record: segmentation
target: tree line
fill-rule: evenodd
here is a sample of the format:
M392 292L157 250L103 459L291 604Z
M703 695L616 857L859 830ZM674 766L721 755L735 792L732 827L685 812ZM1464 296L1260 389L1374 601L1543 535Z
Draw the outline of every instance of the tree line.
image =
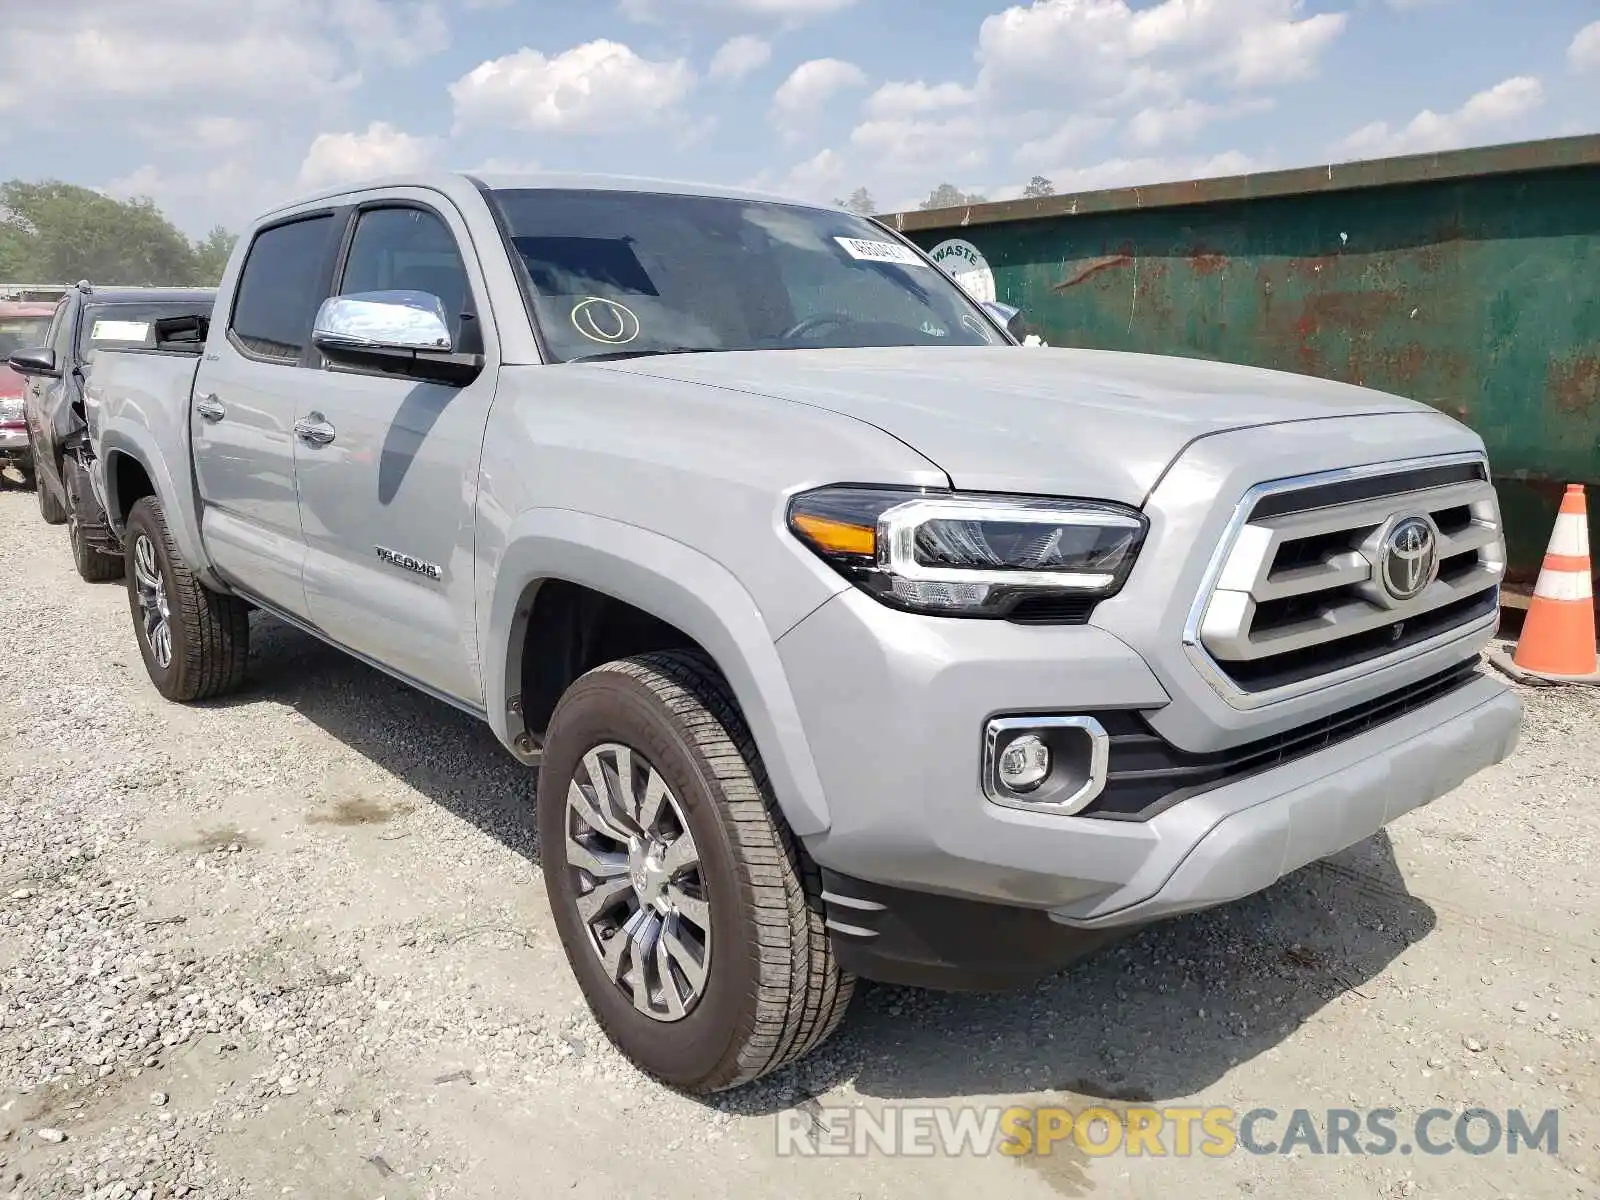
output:
M29 182L14 180L0 184L0 283L71 283L83 279L98 283L138 286L211 286L219 282L237 237L218 225L196 242L184 236L149 199L117 200L97 191L57 181Z
M957 207L987 202L987 197L977 192L964 192L952 184L945 181L934 187L929 196L918 205L919 209L928 210ZM859 186L848 197L834 200L834 204L864 216L874 215L879 211L875 201L868 189ZM1055 195L1055 187L1048 178L1036 174L1020 193L1025 200Z

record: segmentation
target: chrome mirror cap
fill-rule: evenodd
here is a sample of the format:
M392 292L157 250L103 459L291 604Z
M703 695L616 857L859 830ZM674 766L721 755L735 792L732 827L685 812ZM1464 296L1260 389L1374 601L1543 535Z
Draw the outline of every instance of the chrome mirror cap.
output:
M443 302L436 296L422 291L395 290L361 293L331 297L323 302L316 316L312 338L319 347L451 352L453 347Z

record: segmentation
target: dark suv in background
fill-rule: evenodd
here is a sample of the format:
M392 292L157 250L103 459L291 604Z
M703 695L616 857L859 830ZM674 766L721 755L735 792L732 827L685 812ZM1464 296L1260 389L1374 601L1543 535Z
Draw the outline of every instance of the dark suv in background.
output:
M76 566L84 579L96 581L122 577L123 565L120 547L86 481L88 446L82 397L95 352L101 348L156 349L159 326L198 321L201 328L209 321L216 289L98 287L83 281L70 289L56 307L45 338L31 347L16 349L9 357L9 367L26 378L23 407L29 451L41 515L48 524L67 524Z

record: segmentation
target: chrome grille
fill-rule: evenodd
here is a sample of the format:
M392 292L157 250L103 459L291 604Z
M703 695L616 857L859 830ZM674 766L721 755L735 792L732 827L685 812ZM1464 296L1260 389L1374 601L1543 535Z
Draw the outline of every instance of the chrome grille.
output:
M1186 640L1191 657L1224 696L1253 705L1327 684L1329 674L1351 672L1412 655L1497 619L1497 589L1506 569L1499 505L1483 459L1475 457L1393 464L1259 486L1242 500L1195 606Z

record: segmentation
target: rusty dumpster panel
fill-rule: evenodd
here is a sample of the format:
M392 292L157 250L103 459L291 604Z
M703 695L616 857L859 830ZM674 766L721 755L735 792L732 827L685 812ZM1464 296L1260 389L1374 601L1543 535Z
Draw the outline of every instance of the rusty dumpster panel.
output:
M1348 381L1425 401L1473 426L1488 445L1506 513L1514 579L1535 576L1563 483L1600 480L1600 140L1583 138L1455 155L1482 169L1451 171L1450 155L1426 156L1434 171L1374 170L1384 164L1359 164L1364 182L1343 188L1282 186L1291 172L1272 176L1279 186L1252 189L1235 180L1189 185L1161 208L1145 204L1158 189L1124 189L1120 203L1055 197L1053 215L1023 217L952 209L948 225L931 212L884 218L930 249L951 236L971 241L990 263L997 299L1024 308L1030 324L1051 344L1186 355L1258 365Z

